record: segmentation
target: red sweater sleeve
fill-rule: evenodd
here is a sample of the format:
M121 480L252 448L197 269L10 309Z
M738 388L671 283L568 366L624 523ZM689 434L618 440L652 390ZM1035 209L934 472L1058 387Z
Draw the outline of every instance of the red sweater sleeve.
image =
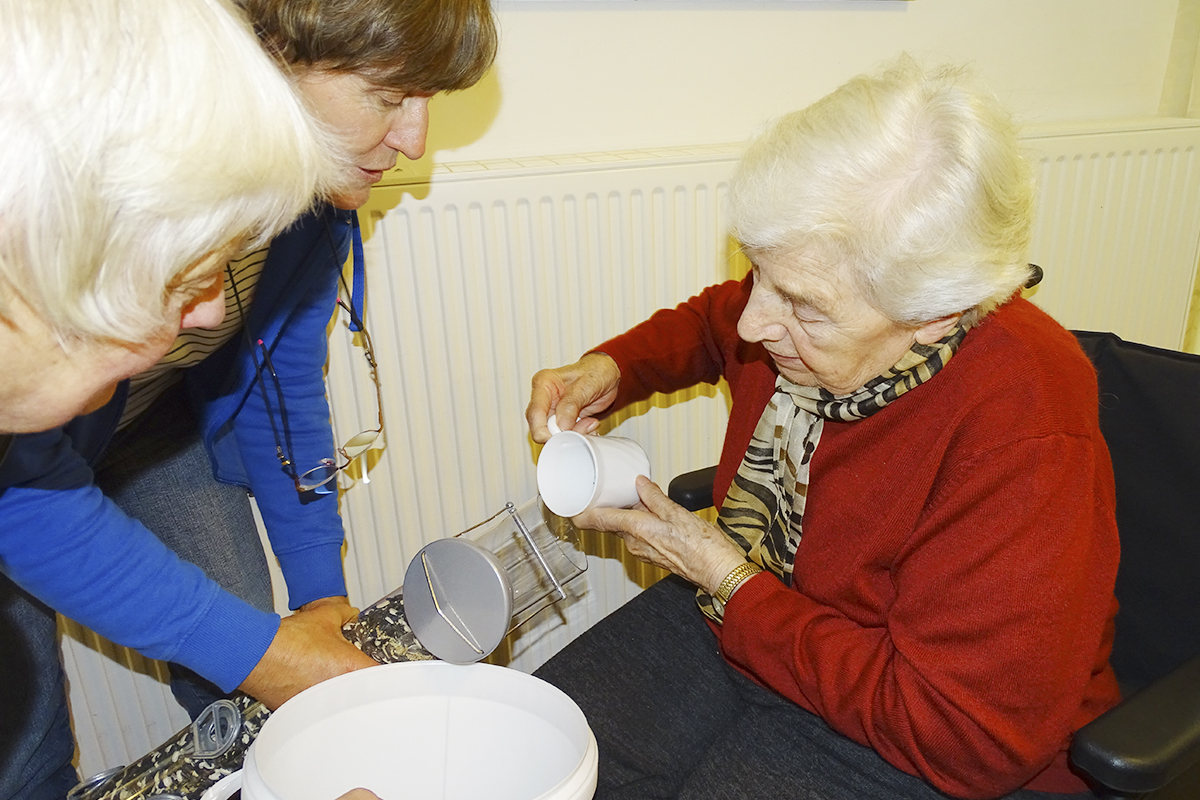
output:
M731 281L710 287L673 309L660 310L644 322L595 348L592 352L603 352L614 359L621 370L621 382L611 412L658 392L668 393L704 382L714 384L729 370L738 371L744 360L766 358L760 349L742 343L736 336L736 324L748 297L750 278L740 281Z

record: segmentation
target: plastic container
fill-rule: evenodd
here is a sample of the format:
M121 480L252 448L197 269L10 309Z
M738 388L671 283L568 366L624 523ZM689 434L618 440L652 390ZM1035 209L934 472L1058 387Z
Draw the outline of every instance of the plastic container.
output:
M367 787L386 800L417 798L439 800L588 800L595 792L597 769L596 741L579 707L561 691L542 680L511 669L485 664L458 666L440 662L413 662L385 665L339 676L299 693L272 714L247 752L242 771L222 780L206 792L201 800L224 800L240 788L243 800L333 800L355 787Z
M578 531L569 520L553 515L536 497L518 509L512 502L486 522L455 537L430 542L415 555L406 571L402 597L394 593L382 602L386 605L402 603L405 623L421 646L438 659L456 664L468 664L486 658L509 632L555 602L569 598L566 587L587 569L587 560L579 545ZM377 642L381 631L377 625L359 625L358 632L346 635L377 660L384 661L363 642L362 634ZM381 609L379 603L360 614L360 619L377 617Z

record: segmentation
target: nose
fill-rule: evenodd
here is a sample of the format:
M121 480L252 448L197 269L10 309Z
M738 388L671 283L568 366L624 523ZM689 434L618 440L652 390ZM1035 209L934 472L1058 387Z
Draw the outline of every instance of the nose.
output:
M425 151L429 119L428 107L429 97L409 96L405 100L384 141L390 147L402 153L410 160L416 160L422 157Z
M198 328L210 329L219 326L225 317L225 298L223 288L223 281L217 279L210 288L184 308L181 315L181 329Z
M781 301L761 288L756 282L752 288L750 297L738 321L737 330L739 337L746 342L753 343L765 341L778 341L788 334L786 329L779 321L777 304Z

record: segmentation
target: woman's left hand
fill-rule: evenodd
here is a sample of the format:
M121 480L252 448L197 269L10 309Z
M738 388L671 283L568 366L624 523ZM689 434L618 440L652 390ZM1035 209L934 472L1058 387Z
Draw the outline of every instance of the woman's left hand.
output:
M630 552L637 558L669 570L702 588L711 594L732 570L746 561L746 555L720 530L672 501L646 476L638 476L637 485L640 502L631 509L596 508L574 517L572 521L581 528L613 532L621 536Z

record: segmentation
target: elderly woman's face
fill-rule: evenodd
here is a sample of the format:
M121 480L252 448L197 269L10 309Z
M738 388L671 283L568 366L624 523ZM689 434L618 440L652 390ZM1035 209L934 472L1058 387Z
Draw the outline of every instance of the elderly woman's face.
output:
M371 186L381 179L384 172L395 166L398 152L414 161L424 154L428 122L428 96L379 87L356 74L312 70L302 76L299 82L300 91L321 120L339 134L350 149L351 164L347 168L348 187L331 199L337 207L348 210L359 208L367 201Z
M240 245L240 241L206 255L184 270L166 289L166 313L171 322L147 333L144 340L135 344L106 341L80 342L66 351L59 346L51 330L32 310L15 299L10 305L11 320L0 320L0 336L10 368L4 381L0 381L0 433L25 433L42 431L63 425L75 416L97 410L110 400L119 381L152 367L170 348L181 328L210 328L219 325L224 317L223 268Z
M822 387L837 395L851 394L870 380L896 364L915 342L929 344L943 337L954 325L957 315L916 327L898 325L871 306L841 269L794 256L787 258L762 257L755 260L753 292L738 324L738 335L747 342L763 344L782 375L797 385Z

